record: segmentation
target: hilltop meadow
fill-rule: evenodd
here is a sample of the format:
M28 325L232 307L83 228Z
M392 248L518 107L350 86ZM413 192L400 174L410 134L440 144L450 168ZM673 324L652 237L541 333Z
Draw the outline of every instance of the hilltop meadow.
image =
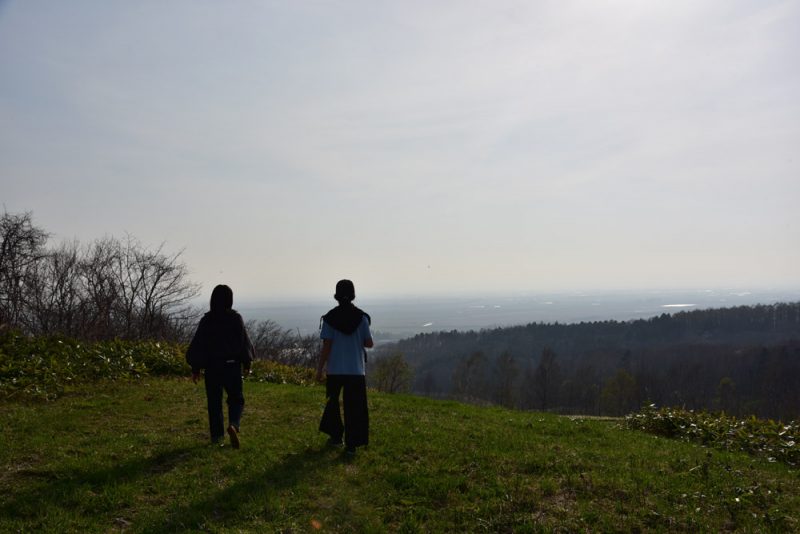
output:
M574 418L374 392L370 394L371 445L349 461L339 449L328 448L316 428L324 401L324 388L283 383L287 377L264 375L245 384L247 400L240 450L209 445L203 387L181 378L145 376L138 379L103 380L80 384L52 400L4 400L0 405L0 532L180 532L561 532L795 531L800 528L800 472L797 467L764 455L724 450L634 430L621 419Z

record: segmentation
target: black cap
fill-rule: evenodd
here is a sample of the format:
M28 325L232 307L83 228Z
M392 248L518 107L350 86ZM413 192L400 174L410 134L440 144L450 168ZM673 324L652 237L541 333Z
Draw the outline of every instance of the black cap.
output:
M355 299L355 291L353 282L346 279L344 279L337 282L336 287L336 291L334 297L337 301L345 301L349 302Z

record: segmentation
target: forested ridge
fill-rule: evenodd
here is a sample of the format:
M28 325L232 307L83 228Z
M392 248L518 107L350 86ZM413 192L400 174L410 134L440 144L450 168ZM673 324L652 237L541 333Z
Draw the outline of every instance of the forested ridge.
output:
M463 332L454 331L420 334L382 349L386 352L401 353L414 370L413 390L417 393L566 413L623 414L646 403L722 411L737 415L755 415L786 419L797 418L800 411L800 303L779 303L775 304L687 311L631 321L606 321L569 324L545 323Z

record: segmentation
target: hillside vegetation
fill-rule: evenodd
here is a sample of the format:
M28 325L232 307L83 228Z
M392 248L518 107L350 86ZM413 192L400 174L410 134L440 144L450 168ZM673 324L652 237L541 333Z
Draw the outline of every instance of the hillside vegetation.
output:
M570 413L620 416L651 402L661 406L679 406L687 409L720 411L739 416L756 416L787 420L800 418L800 303L777 304L690 311L625 322L611 320L577 324L541 323L465 332L452 331L421 334L385 347L386 354L400 353L416 372L412 391L426 395L492 402L512 407Z
M59 336L41 337L26 336L14 330L0 331L0 400L52 400L66 393L101 380L115 380L138 379L150 376L188 376L191 370L185 361L185 346L176 343L148 341L127 341L119 340L86 342ZM255 360L250 380L276 383L309 384L313 382L313 371L307 368L285 365L266 360Z
M348 463L337 449L328 449L316 428L324 400L324 388L248 381L240 451L208 445L204 389L184 379L146 377L136 380L84 384L53 401L29 403L2 401L0 408L0 531L142 532L193 531L234 532L432 532L661 531L760 531L787 532L800 530L800 475L795 467L760 456L714 449L627 429L617 420L573 419L549 414L470 406L454 402L376 393L370 394L371 444Z

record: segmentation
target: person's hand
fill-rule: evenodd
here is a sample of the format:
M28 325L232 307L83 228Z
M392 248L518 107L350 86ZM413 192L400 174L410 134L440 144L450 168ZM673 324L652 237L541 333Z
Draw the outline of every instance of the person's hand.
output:
M248 367L247 367L243 369L243 373L244 377L247 377L251 375L252 373L252 368Z
M321 369L317 369L316 378L317 381L321 383L324 382L325 378L323 369L319 368Z
M193 372L192 375L192 380L194 384L198 384L197 383L201 376L201 373L199 372Z

